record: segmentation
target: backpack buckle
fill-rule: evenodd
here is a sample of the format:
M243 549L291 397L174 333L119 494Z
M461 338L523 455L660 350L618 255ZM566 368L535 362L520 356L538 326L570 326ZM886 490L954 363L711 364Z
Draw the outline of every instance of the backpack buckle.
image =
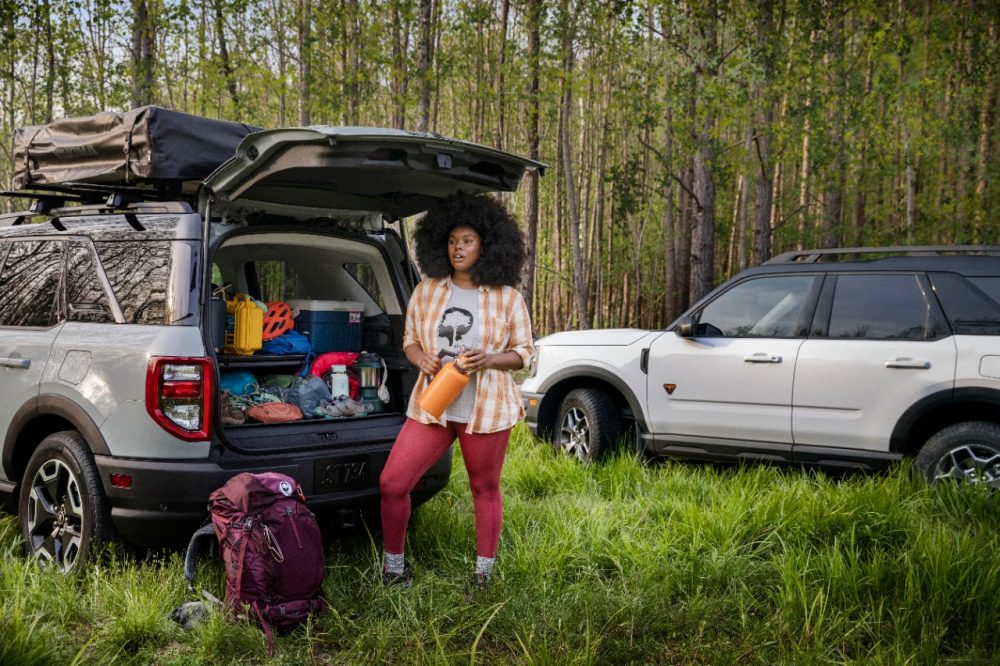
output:
M244 519L242 524L242 528L246 531L251 530L254 522L253 518L248 517Z

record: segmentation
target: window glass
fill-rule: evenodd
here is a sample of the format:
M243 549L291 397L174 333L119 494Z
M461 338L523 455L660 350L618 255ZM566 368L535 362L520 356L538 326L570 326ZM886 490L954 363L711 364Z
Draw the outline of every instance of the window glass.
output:
M62 241L18 241L13 243L0 275L0 326L15 326L49 327L57 323L59 302L57 298L62 270Z
M170 273L171 245L169 241L96 242L97 253L127 323L148 324L166 324L167 296Z
M876 339L924 339L938 334L937 322L930 304L916 275L885 275L839 275L837 279L831 314L828 337L833 338Z
M971 277L967 279L981 290L995 302L1000 303L1000 277Z
M977 288L962 276L948 273L938 273L929 275L942 307L952 326L955 333L969 335L1000 335L1000 305Z
M352 277L368 294L378 305L383 312L385 311L385 306L381 292L373 269L369 263L346 263L342 266Z
M294 268L283 260L261 260L251 263L260 291L260 297L264 302L285 301L292 299L307 298L302 293L301 282Z
M696 336L749 337L793 337L798 335L798 326L808 294L817 277L812 275L795 275L758 278L741 283L721 295L706 306L699 317Z
M67 305L67 320L81 322L115 322L104 287L99 278L93 255L87 243L76 241L69 241L68 248L66 295Z

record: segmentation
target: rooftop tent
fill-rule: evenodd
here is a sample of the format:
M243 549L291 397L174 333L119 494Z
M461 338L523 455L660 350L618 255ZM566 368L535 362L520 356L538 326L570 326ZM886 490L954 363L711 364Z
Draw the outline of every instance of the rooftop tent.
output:
M44 125L17 128L14 133L14 187L18 189L42 185L56 185L73 182L118 186L149 185L188 186L183 189L192 191L207 176L232 157L241 140L261 128L239 123L205 118L154 106L142 106L123 113L105 112L86 117L60 119Z

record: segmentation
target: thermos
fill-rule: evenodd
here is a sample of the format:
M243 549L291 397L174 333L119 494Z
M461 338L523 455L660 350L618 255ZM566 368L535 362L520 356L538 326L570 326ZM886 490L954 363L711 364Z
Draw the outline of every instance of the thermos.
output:
M436 418L440 418L449 405L459 396L469 381L469 375L453 362L449 362L442 367L421 395L419 399L419 407Z

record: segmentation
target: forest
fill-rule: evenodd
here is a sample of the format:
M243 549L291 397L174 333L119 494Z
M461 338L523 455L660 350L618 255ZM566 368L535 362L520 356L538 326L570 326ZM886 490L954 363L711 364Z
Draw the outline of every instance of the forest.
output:
M545 175L531 174L508 202L525 229L531 261L523 285L539 335L572 327L663 327L721 280L784 251L814 247L1000 243L997 126L1000 3L993 0L249 0L0 0L3 39L0 48L0 184L11 185L12 129L60 118L148 104L269 127L308 125L370 125L429 131L494 146L548 163Z

